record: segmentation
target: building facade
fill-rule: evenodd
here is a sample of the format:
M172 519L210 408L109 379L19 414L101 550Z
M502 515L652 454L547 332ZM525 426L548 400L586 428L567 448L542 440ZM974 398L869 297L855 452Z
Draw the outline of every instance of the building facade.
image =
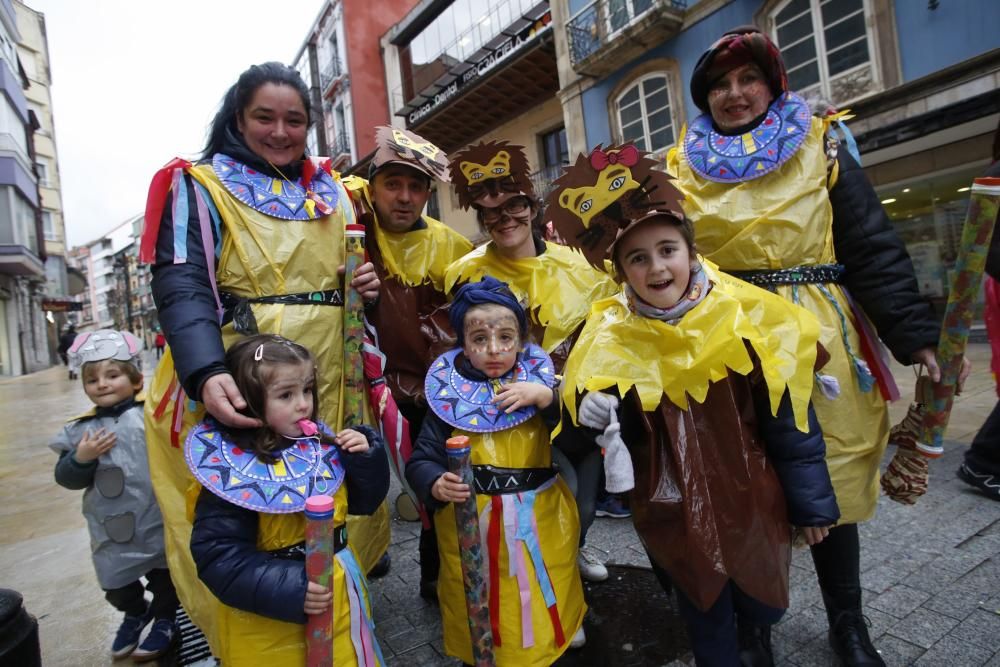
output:
M382 45L391 112L396 125L412 130L450 153L471 143L496 138L525 146L537 194L543 196L568 159L567 124L558 94L560 83L550 3L533 0L456 0L452 2L421 2L383 36ZM451 188L443 188L434 193L429 204L430 213L475 241L485 238L471 212L462 211Z
M24 91L31 85L16 48L20 38L15 10L11 0L0 0L0 116L0 375L17 375L45 368L51 363L46 323L42 307L46 287L45 254L38 182L35 171L34 132L40 127L38 117L30 107Z
M380 37L416 4L416 0L400 0L390 3L380 3L376 9L369 0L325 0L292 64L309 84L316 122L309 135L308 143L311 154L331 156L336 169L347 172L364 167L375 149L374 127L390 123L386 84L380 49Z
M45 295L42 308L46 311L48 342L51 359L55 360L60 329L74 317L72 309L76 302L70 298L84 287L79 275L72 272L67 273L65 228L62 203L55 127L50 89L52 81L49 60L46 26L44 15L15 0L14 5L20 38L17 47L20 61L29 83L25 93L28 109L37 117L38 127L34 133L34 166L38 181L40 213L42 221L42 242L45 254Z

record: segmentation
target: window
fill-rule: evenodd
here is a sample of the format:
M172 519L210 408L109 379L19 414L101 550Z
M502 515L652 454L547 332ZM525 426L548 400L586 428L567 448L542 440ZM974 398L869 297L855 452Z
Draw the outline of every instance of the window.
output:
M563 165L569 164L569 152L565 127L559 127L559 128L544 134L540 137L542 145L542 149L545 167L559 167Z
M675 125L672 113L672 103L670 89L670 74L659 72L645 75L621 92L615 99L614 107L617 117L619 138L625 142L632 141L639 149L651 152L661 152L675 143Z
M58 239L54 224L54 218L52 212L45 209L42 213L44 236L45 240L50 241L57 241Z
M630 23L636 18L648 10L653 5L653 0L608 0L607 9L608 33L610 34L622 29Z
M40 160L36 164L36 170L40 186L45 187L49 186L48 166L44 161Z
M866 0L791 0L776 8L770 17L775 41L781 50L788 73L789 87L804 96L819 96L839 105L873 91L876 86L872 41L868 29L866 15Z

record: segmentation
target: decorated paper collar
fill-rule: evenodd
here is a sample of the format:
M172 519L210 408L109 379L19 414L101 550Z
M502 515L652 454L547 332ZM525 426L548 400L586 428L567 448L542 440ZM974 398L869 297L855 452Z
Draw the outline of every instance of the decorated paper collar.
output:
M802 145L810 129L811 113L808 103L795 93L787 92L771 103L763 119L754 129L739 135L723 135L714 128L710 114L702 114L693 121L684 138L683 147L685 157L692 170L708 180L724 183L746 182L760 177L776 169L786 162Z
M343 481L345 473L336 446L320 442L318 437L301 438L278 454L274 464L263 463L252 453L242 449L230 440L228 433L210 418L194 426L186 439L184 451L187 465L201 485L228 502L252 510L269 514L292 513L302 511L307 497L318 494L333 496ZM327 435L332 436L325 424L317 424Z
M268 216L288 220L312 220L327 215L335 209L339 199L338 188L331 175L323 169L315 169L306 188L301 183L272 177L219 152L213 156L212 165L216 175L231 195L244 204Z
M532 382L551 387L555 384L554 366L549 356L538 345L528 344L521 353L513 369L506 375L498 379L478 380L469 379L460 373L456 367L456 359L462 350L456 348L440 356L433 362L425 380L425 393L430 407L437 416L453 427L472 432L494 432L509 429L526 421L536 414L537 407L529 406L508 414L491 402L503 384L514 382Z

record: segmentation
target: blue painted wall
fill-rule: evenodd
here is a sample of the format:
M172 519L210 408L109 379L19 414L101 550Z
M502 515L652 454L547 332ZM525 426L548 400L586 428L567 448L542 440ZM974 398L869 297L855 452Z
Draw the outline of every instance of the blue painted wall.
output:
M702 52L725 31L736 26L751 23L754 11L759 7L759 0L735 0L687 29L665 44L652 48L648 52L609 75L599 83L582 94L588 149L600 143L606 144L612 139L607 100L612 91L622 78L639 65L651 59L660 58L672 58L679 63L687 120L692 119L700 113L690 100L688 87L693 69Z
M904 82L916 79L975 56L1000 47L1000 3L996 0L940 0L937 10L929 10L926 2L911 0L896 0L895 6L896 24L903 78Z
M895 0L895 14L903 80L910 81L975 56L1000 47L1000 0L940 0L938 9L929 11L926 0ZM753 14L760 6L759 0L734 0L666 43L651 49L645 54L612 73L582 95L588 147L612 140L607 100L615 86L637 66L653 58L672 58L679 63L686 115L688 121L700 113L691 101L688 88L693 68L702 52L727 29L753 21ZM568 0L572 11L589 4L585 0Z

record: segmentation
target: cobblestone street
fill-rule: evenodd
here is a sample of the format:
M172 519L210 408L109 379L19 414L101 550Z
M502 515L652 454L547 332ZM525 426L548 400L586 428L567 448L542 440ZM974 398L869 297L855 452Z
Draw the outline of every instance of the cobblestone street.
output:
M931 491L912 508L882 499L876 518L862 526L862 581L865 591L865 609L875 642L889 665L1000 665L1000 504L976 493L953 476L966 447L996 398L988 368L988 348L979 344L969 350L976 369L952 416L946 456L931 463ZM79 493L57 487L51 475L56 456L46 445L65 419L89 407L78 383L67 381L64 369L57 367L31 375L0 381L0 418L7 427L0 441L3 508L0 517L0 586L22 591L27 609L39 619L44 663L52 666L109 665L107 648L119 618L104 600L93 575ZM642 645L652 639L640 623L613 624L618 614L659 613L666 619L658 655L670 655L662 664L683 665L690 662L666 601L648 574L625 567L614 567L610 580L587 592L592 608L586 623L591 645L560 660L560 665L656 665L642 657ZM443 656L438 611L418 596L417 538L419 524L396 519L393 524L392 569L386 578L371 582L378 632L389 665L449 665L457 663ZM799 550L793 555L791 607L775 631L774 644L779 664L805 667L836 664L826 642L826 621L808 552ZM644 567L648 564L629 521L599 518L590 532L588 543L606 553L610 564ZM911 371L896 367L896 376L904 395L911 391ZM904 413L907 401L901 400L892 409L894 423ZM643 598L634 592L636 581L650 593ZM389 501L399 493L395 483Z

